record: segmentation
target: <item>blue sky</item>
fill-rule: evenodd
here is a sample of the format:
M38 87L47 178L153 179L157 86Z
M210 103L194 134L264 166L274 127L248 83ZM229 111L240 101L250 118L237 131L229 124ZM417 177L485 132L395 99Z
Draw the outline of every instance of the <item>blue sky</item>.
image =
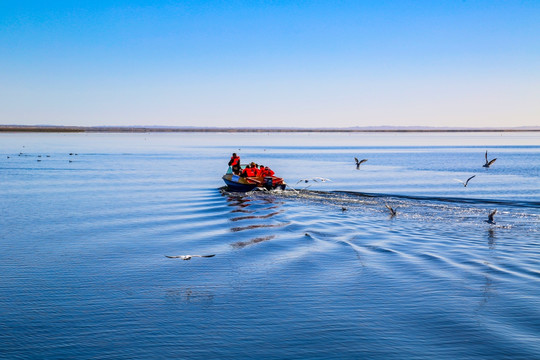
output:
M384 1L84 1L49 1L1 0L0 5L0 124L217 126L288 126L309 127L392 126L540 126L540 1Z

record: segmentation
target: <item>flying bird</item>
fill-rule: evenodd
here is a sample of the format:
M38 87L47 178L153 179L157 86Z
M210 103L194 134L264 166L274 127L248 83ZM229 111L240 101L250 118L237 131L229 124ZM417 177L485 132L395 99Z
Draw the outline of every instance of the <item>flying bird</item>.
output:
M488 159L487 155L488 151L486 149L485 158L486 162L485 163L483 166L483 167L488 168L497 160L497 158L491 159L493 160L488 161Z
M391 217L393 217L397 215L397 211L391 207L387 204L384 205L389 209Z
M297 184L302 182L307 183L311 181L316 182L322 182L331 181L330 179L319 177L313 177L315 178L307 179L302 179L298 181L297 181L296 185Z
M213 257L216 255L214 254L210 255L183 255L171 256L165 255L165 257L173 259L175 258L179 258L183 260L191 260L192 257L202 257L206 258Z
M333 181L327 178L317 177L313 178L312 180L316 182L319 181L324 182L331 181Z
M484 221L490 224L496 224L494 220L494 215L495 215L497 211L496 209L492 211L488 216L488 220L486 220Z
M464 182L462 180L456 179L455 180L462 183L464 187L467 187L468 184L471 179L472 179L477 175L474 175L470 177Z
M355 157L354 159L355 159L357 169L359 169L361 164L367 161L368 159L357 160L359 159Z

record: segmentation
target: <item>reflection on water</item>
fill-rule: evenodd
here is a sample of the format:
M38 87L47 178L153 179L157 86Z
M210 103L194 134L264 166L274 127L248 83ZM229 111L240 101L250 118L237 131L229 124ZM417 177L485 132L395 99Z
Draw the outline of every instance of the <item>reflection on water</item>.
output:
M233 232L241 232L241 231L257 229L262 228L277 228L286 226L289 223L281 223L279 224L256 224L238 227L232 227L231 230Z
M249 215L230 218L230 221L235 222L241 222L253 220L264 220L272 218L283 213L283 209L265 214L264 213L271 210L279 209L282 203L281 201L277 201L275 197L271 196L255 197L251 198L248 194L239 195L239 194L232 195L223 190L222 193L226 198L229 206L238 207L235 209L231 210L231 213L242 211L243 212L247 212L244 208L250 206L257 207L257 209L249 211L252 213L256 211L258 215ZM231 247L235 249L239 249L276 238L276 234L270 234L272 235L256 236L249 240L243 241L238 241L231 244ZM234 233L250 230L268 228L278 228L287 225L286 223L269 224L267 223L261 223L257 224L251 224L243 226L239 226L231 227L230 231Z
M226 196L227 196L227 200L229 203L228 207L229 206L239 207L241 208L248 207L250 204L251 199L245 196L237 195L231 195L226 193L222 193ZM235 211L244 210L242 209L236 209Z
M493 281L488 275L484 276L485 281L482 290L482 297L479 308L480 307L481 308L485 306L493 295L494 294L494 290Z
M238 249L251 245L270 240L274 239L277 235L268 235L270 236L258 237L254 238L248 241L239 241L231 244L232 247Z
M230 211L232 212L230 213L252 213L252 211L244 209L235 209Z
M235 222L236 221L246 220L253 219L267 219L279 214L283 212L284 211L277 211L279 212L275 212L264 215L256 215L246 216L231 218L230 220Z
M207 290L203 290L195 288L187 288L183 289L172 289L166 290L166 298L168 302L175 303L194 303L203 304L208 306L212 304L215 295Z
M491 250L495 249L496 239L496 233L492 226L488 230L488 234L487 239L488 237L488 243L489 247Z

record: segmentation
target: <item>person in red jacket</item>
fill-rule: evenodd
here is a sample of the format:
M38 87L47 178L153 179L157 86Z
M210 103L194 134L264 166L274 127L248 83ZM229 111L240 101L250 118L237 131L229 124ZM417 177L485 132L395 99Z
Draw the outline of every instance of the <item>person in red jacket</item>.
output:
M264 177L264 171L265 167L264 165L260 165L258 169L257 170L257 175L255 176L260 177Z
M241 176L246 177L253 177L257 175L256 172L256 168L254 163L252 163L246 167L243 171L241 175Z
M270 169L271 168L265 167L262 173L263 178L264 177L268 176L272 176L276 173Z
M235 173L239 172L240 168L240 157L235 153L233 153L228 165L232 167L233 172Z

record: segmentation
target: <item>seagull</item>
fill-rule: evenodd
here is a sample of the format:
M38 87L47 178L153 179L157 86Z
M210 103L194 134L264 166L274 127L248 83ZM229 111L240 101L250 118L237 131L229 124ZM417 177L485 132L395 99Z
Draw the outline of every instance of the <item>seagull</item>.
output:
M321 181L322 182L331 181L330 179L319 177L314 177L316 178L307 179L303 179L299 180L296 184L301 183L301 182L308 183L310 181L317 182Z
M493 159L489 161L488 160L487 154L489 152L486 150L485 156L486 162L483 166L483 167L488 168L498 159L496 158Z
M469 181L475 177L477 175L474 175L470 177L464 182L458 179L454 179L457 181L462 183L464 187L467 187Z
M363 159L359 161L358 158L355 157L354 159L355 159L357 169L359 169L361 164L367 161L369 159Z
M216 255L214 254L210 255L183 255L171 256L165 255L165 257L174 259L175 258L179 258L183 260L191 260L192 257L204 257L206 258L213 257Z
M495 215L497 211L496 209L492 211L488 216L488 220L486 220L484 221L490 224L496 224L494 220L494 215Z
M397 212L396 210L391 207L387 204L384 205L389 209L391 216L392 217L396 216Z
M324 182L331 181L333 181L327 178L317 177L313 178L312 180L316 182L319 181Z

